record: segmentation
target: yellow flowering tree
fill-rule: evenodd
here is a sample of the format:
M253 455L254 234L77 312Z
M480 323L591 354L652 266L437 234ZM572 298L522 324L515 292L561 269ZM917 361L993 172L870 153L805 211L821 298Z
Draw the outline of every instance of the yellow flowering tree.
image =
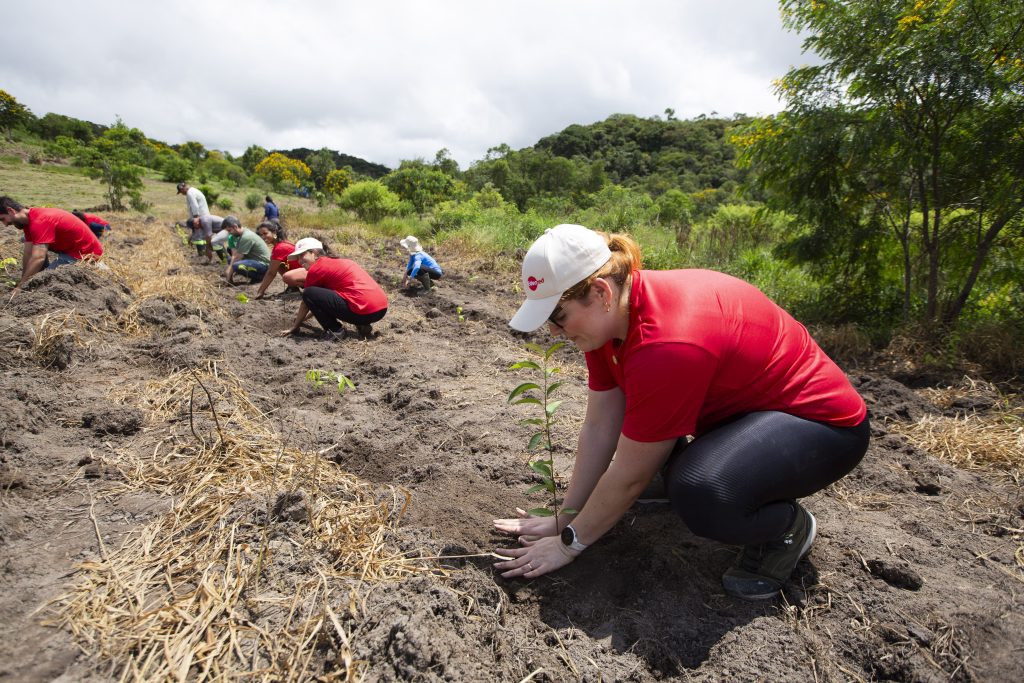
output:
M254 171L256 175L268 180L276 190L291 189L299 188L309 181L311 174L309 167L304 163L276 152L269 155L257 164Z

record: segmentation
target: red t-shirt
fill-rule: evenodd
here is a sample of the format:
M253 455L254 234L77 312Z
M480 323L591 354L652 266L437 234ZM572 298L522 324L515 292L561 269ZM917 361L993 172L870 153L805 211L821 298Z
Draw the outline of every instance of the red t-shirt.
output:
M338 258L320 257L308 270L304 285L305 288L321 287L333 290L346 300L351 310L358 314L370 314L387 308L388 301L385 293L366 271L352 260Z
M90 254L97 258L103 254L102 245L88 226L70 212L54 208L30 208L28 212L29 218L29 225L24 231L26 242L47 245L50 251L66 254L79 260L85 255Z
M292 270L302 267L298 259L292 260L288 260L288 256L294 251L294 244L287 241L280 241L273 246L271 252L271 260L275 260L283 262L288 266L288 270Z
M630 299L630 318L627 338L619 345L613 339L601 348L586 354L591 390L602 391L620 387L627 399L622 434L635 441L650 442L700 434L725 419L741 413L775 410L839 426L857 426L866 415L866 405L840 368L820 349L803 326L752 285L731 276L709 270L678 270L670 271L634 271Z
M111 225L107 221L97 216L91 214L83 213L83 215L85 218L85 223L89 224L95 223L108 227Z

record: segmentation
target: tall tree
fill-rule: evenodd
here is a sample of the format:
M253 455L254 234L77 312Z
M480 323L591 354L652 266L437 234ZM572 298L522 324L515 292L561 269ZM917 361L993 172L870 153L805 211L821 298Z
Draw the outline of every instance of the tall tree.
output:
M1020 227L1024 195L1024 5L993 0L875 0L855 3L820 0L781 0L785 25L806 34L805 49L817 53L824 63L792 69L776 86L788 105L781 115L752 125L741 139L744 160L752 165L773 204L798 213L812 226L819 253L832 247L850 248L850 239L832 239L841 234L865 234L887 223L903 246L905 301L921 291L925 318L953 322L959 317L994 244L1005 229ZM966 260L947 253L954 245L969 252Z

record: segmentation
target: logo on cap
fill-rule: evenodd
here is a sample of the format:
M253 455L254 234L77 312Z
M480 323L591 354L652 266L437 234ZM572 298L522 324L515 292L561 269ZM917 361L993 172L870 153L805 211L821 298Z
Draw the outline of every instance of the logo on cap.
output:
M527 282L528 288L532 291L536 291L537 286L545 282L543 278L539 279L539 280L532 276L527 277Z

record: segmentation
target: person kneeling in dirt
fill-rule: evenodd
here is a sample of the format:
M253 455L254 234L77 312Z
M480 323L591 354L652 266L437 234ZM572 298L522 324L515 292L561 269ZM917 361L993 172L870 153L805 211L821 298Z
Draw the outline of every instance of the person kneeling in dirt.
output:
M186 227L191 229L191 243L196 249L199 256L205 255L207 264L212 263L213 252L216 252L221 262L226 262L226 257L222 246L214 244L214 234L222 231L222 227L225 219L212 214L206 214L189 219L186 223Z
M234 284L234 277L236 273L247 277L250 284L254 284L262 280L269 267L271 254L270 249L264 241L255 233L247 228L242 227L238 218L234 216L229 216L223 219L222 227L236 239L231 258L224 273L225 278L229 284Z
M258 226L256 231L258 235L268 246L271 250L270 265L261 282L255 297L257 299L263 298L267 289L277 275L280 274L288 289L296 292L304 283L306 272L297 260L292 260L288 258L295 249L295 245L287 240L287 234L285 228L276 221L266 220Z
M558 225L537 239L524 258L521 277L526 300L508 324L519 331L534 331L546 323L552 335L568 337L587 357L589 395L574 467L562 507L579 512L537 518L517 509L518 518L494 520L496 530L517 535L521 546L496 551L508 559L494 564L507 577L535 578L566 565L613 527L660 471L673 507L694 534L743 548L733 566L722 575L726 594L755 601L775 597L815 539L816 519L797 502L845 476L861 461L869 442L866 405L840 369L811 338L804 327L752 285L728 275L707 270L640 271L640 248L629 236L598 233L577 225Z
M401 287L405 289L408 285L411 278L418 280L422 286L422 291L430 291L432 287L432 280L440 279L443 275L442 269L432 257L423 250L418 240L415 236L410 235L400 241L400 245L409 253L409 257Z
M290 328L282 332L282 337L297 333L304 321L312 314L324 329L324 340L336 340L344 337L342 323L349 323L355 326L361 338L369 338L372 334L372 324L382 319L387 312L388 302L385 292L361 266L351 260L329 256L323 243L313 238L304 238L299 240L289 258L296 259L306 270L305 286L302 293L303 300Z
M54 208L26 208L7 196L0 198L0 220L5 225L12 225L24 232L24 246L21 278L12 292L17 293L28 280L43 269L50 269L87 259L96 261L103 255L103 247L88 226L70 212ZM50 260L51 252L56 256Z
M70 213L86 224L98 239L102 239L106 232L111 231L111 224L100 217L74 209Z

